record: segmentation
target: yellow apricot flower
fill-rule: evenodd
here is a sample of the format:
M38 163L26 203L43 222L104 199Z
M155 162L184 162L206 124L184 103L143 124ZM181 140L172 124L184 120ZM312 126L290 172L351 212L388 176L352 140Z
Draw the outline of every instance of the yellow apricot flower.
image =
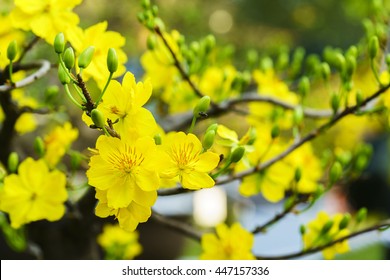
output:
M168 134L162 146L169 156L169 160L165 164L165 169L163 173L161 173L161 177L166 178L173 178L178 177L183 187L189 189L194 189L209 188L214 186L215 182L207 173L216 168L219 162L219 156L215 153L209 151L202 153L202 145L198 138L193 134L189 133L188 135L182 132Z
M18 169L18 174L11 174L5 177L4 181L4 185L0 192L0 210L6 212L10 215L12 228L18 228L22 225L31 222L44 219L51 221L59 220L65 214L65 208L64 203L67 199L66 184L66 175L57 170L51 171L43 159L36 161L31 158L27 158L20 165Z
M239 223L235 223L229 228L226 224L221 224L216 227L216 234L212 233L207 233L202 236L201 240L201 244L203 251L201 255L200 254L200 259L205 260L254 260L255 257L251 251L254 243L254 236L249 232L243 228L241 226Z
M304 248L307 249L315 248L329 243L330 242L348 235L351 232L346 228L340 230L339 225L342 219L343 219L343 215L339 213L331 217L324 211L320 211L317 215L316 219L308 223L306 231L302 236L304 244ZM348 241L344 239L344 241L337 243L334 245L323 250L322 252L325 259L334 259L335 254L339 254L344 253L349 251ZM331 228L324 233L324 226L330 222L332 224Z
M151 195L155 196L155 193L160 184L158 171L162 169L169 157L162 152L158 151L153 138L149 137L138 138L135 142L101 135L98 139L96 143L97 154L91 157L87 174L89 184L100 190L107 191L107 206L115 209L128 207L131 202L134 201L139 204L143 205L144 201L149 201Z
M102 191L96 188L96 197L98 201L95 211L96 216L103 218L110 216L115 216L118 221L121 228L127 231L134 231L137 227L139 223L146 222L151 215L151 207L155 202L157 198L157 191L143 192L139 191L135 192L134 199L129 205L125 207L115 208L108 206L107 195L107 191Z
M24 39L25 37L22 31L18 30L14 28L13 27L10 20L9 15L4 15L0 13L0 68L4 68L7 64L8 66L9 61L6 54L9 43L13 41L15 39L19 46L23 45Z
M143 83L141 82L136 83L134 75L128 71L123 78L122 85L118 82L114 80L110 83L104 95L102 103L97 107L105 116L115 122L114 129L120 134L122 139L136 139L141 136L153 136L157 129L157 126L154 117L150 111L142 107L150 98L152 91L152 86L149 79Z
M36 35L46 40L49 44L53 44L55 36L60 32L64 32L71 26L76 26L79 22L79 16L71 11L74 7L82 2L82 0L71 0L67 1L57 0L14 0L15 6L10 15L14 28L19 28L26 31L31 30Z
M139 235L138 232L127 232L122 229L117 225L106 224L103 228L103 232L97 237L97 243L105 250L105 259L133 259L142 252L142 246L138 243L138 239Z
M48 164L51 168L56 166L61 159L69 148L72 142L76 140L78 136L78 132L77 128L73 128L69 122L65 122L63 126L57 126L50 132L44 137L45 151L44 158Z
M113 77L119 77L124 73L126 69L124 65L128 59L122 48L125 44L125 38L120 33L113 31L107 31L107 21L104 21L89 27L84 30L77 26L73 26L67 29L66 36L78 56L84 49L90 46L94 46L95 49L91 63L88 67L83 70L83 79L87 80L87 79L92 78L96 81L100 88L103 88L109 76L109 72L107 68L107 54L109 48L115 48L118 58L118 70L114 73Z

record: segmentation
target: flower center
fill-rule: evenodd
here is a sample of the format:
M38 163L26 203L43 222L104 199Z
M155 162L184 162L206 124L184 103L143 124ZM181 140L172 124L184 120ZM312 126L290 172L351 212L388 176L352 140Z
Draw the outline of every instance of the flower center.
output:
M144 158L144 156L140 153L136 153L135 149L131 147L125 147L125 152L118 155L117 156L113 156L112 161L114 165L118 169L126 173L131 173L132 169L137 166L138 166L143 162Z
M191 165L195 162L198 155L198 152L194 151L194 147L195 148L193 143L185 143L184 145L176 146L175 145L172 149L172 157L177 164L179 168L179 169L183 170L187 168L192 168Z

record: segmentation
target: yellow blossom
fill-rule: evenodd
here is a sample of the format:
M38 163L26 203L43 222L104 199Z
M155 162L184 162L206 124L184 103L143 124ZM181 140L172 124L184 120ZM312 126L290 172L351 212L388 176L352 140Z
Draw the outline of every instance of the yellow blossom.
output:
M325 245L334 240L347 236L350 232L347 228L340 230L339 227L340 222L343 218L343 214L336 214L331 218L325 211L321 211L314 220L308 223L306 231L302 237L304 244L304 248L307 249L315 248L320 246ZM344 253L349 251L348 241L344 239L344 241L337 243L334 245L327 248L322 251L325 259L334 259L335 254L339 254ZM324 226L329 222L333 223L331 227L328 231L324 233L323 230Z
M208 233L203 235L201 240L201 244L203 251L199 259L208 260L254 260L255 258L251 250L253 246L254 242L254 236L243 228L241 226L239 223L235 223L229 228L226 224L221 224L216 227L216 234L212 233Z
M122 84L114 80L110 83L104 96L103 101L98 107L105 116L107 118L115 122L114 129L120 134L122 139L135 139L141 136L154 136L154 134L157 130L157 126L153 116L150 111L142 107L150 98L152 91L152 86L149 79L143 83L141 82L136 83L133 73L127 72L123 79Z
M133 259L142 252L142 248L138 241L139 232L129 232L125 231L116 225L106 224L103 228L103 232L97 237L97 241L99 245L103 248L106 254L106 259Z
M122 75L126 69L124 65L127 61L127 57L122 48L125 44L125 38L117 32L113 31L107 31L107 22L105 21L89 27L84 30L77 26L74 26L68 29L66 33L67 38L72 45L77 55L81 53L85 49L90 46L94 46L95 48L91 64L83 70L83 78L86 79L93 78L101 88L104 86L109 76L109 72L107 68L107 54L109 48L114 48L118 56L118 70L114 73L113 77L118 77Z
M61 159L69 148L72 142L76 140L78 136L78 132L77 128L73 128L69 122L67 122L62 126L57 126L50 132L44 137L45 151L44 158L50 167L55 167Z
M90 167L87 173L90 185L94 186L97 190L107 191L107 206L115 209L128 207L131 201L143 205L147 200L147 205L151 204L148 201L155 199L157 190L160 184L158 171L162 169L168 158L164 153L158 151L152 137L145 137L139 138L135 141L121 140L117 138L108 137L103 135L98 138L96 145L98 154L91 157L90 162Z
M216 168L219 162L219 156L215 153L209 151L202 153L202 145L198 138L193 134L189 133L188 135L182 132L167 135L167 136L163 144L165 150L168 154L170 158L165 164L166 170L160 175L165 178L173 178L178 177L183 187L183 188L194 189L209 188L214 186L215 182L207 173Z
M103 218L110 216L115 216L118 221L121 228L127 231L134 231L137 227L139 223L146 222L151 215L151 207L155 202L157 198L157 192L155 191L146 192L138 190L137 192L134 192L134 200L129 203L126 207L115 208L108 206L107 191L102 191L96 188L96 197L99 201L96 207L95 212L96 216Z
M11 223L11 227L18 228L24 224L35 221L45 219L52 221L58 220L64 215L65 211L64 203L67 199L66 184L66 178L64 174L58 170L50 171L44 160L40 160L36 161L31 158L28 158L21 163L18 169L18 174L12 174L5 177L4 181L4 185L0 192L0 210L6 212L10 215Z
M55 36L60 32L66 31L71 26L76 26L79 22L79 18L72 10L76 5L80 4L82 0L71 0L67 1L57 0L14 0L15 7L10 16L14 27L22 29L27 31L30 30L36 35L46 40L49 44L53 44Z

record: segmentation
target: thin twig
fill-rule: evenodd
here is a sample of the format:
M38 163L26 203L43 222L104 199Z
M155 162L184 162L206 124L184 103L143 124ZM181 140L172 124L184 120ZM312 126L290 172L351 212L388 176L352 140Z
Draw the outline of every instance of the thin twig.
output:
M390 227L390 221L385 221L383 223L369 227L365 229L358 231L343 237L337 239L332 241L327 244L306 250L303 250L299 252L284 255L276 256L265 256L257 255L256 258L258 259L277 260L286 259L290 259L300 257L319 252L338 243L369 232L380 230L385 228Z
M22 60L28 52L28 51L32 49L33 47L40 39L39 37L35 36L29 43L29 44L24 47L20 56L17 61L18 62L22 61Z

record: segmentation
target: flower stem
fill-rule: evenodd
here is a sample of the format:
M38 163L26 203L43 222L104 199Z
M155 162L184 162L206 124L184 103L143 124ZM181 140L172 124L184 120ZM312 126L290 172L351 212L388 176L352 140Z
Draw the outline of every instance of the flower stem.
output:
M69 89L69 87L66 83L64 86L65 90L66 93L69 98L76 106L82 110L84 110L84 107L80 104L79 104L77 100L75 100L71 93Z
M110 73L109 77L105 85L105 86L97 100L95 104L95 107L97 107L103 97L104 94L112 78L113 74L114 73Z

